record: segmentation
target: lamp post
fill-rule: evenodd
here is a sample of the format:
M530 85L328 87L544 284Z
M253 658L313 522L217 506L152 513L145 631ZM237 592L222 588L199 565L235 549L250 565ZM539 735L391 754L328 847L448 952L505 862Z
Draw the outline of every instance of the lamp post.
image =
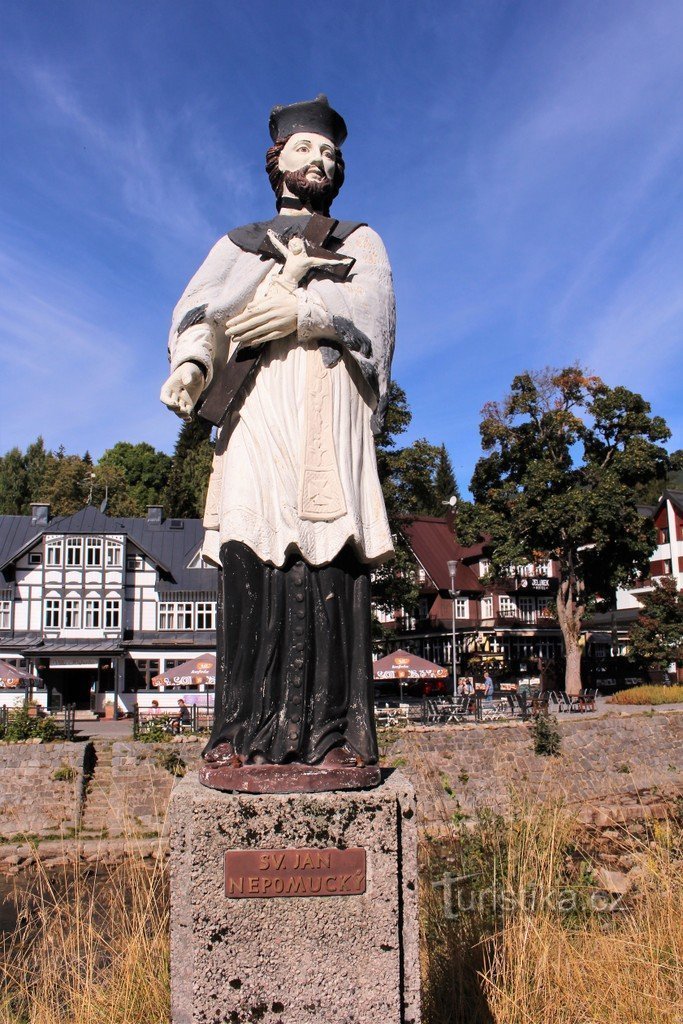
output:
M449 560L447 563L451 584L450 591L452 603L452 646L453 690L453 696L457 696L457 675L456 652L456 609L455 604L456 596L455 583L457 568L457 560Z

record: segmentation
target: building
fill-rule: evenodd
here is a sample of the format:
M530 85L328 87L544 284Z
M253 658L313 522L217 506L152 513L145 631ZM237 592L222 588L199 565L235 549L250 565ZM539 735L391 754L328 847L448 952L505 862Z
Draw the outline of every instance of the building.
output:
M200 554L203 532L200 520L166 519L160 506L150 506L146 518L114 519L89 506L70 516L51 517L48 504L34 504L31 516L0 516L0 659L37 669L46 686L46 700L52 708L67 702L101 711L107 701L129 711L136 691L149 686L151 677L184 661L215 649L216 593L217 571L203 564Z
M533 679L556 670L562 655L562 640L557 620L551 615L551 606L558 587L557 567L551 562L519 567L503 582L491 584L486 579L490 566L484 543L465 548L457 542L448 519L423 516L403 525L402 532L415 561L417 580L421 590L415 616L400 614L381 618L394 634L388 648L403 647L420 656L446 666L452 666L453 612L455 620L458 675L480 675L485 668L497 669L499 674ZM453 598L448 562L457 562Z

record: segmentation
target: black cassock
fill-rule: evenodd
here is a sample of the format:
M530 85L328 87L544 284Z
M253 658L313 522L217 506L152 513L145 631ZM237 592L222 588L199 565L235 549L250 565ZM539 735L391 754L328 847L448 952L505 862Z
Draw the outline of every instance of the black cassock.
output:
M228 740L242 759L260 755L275 763L297 762L319 763L330 750L345 744L368 765L377 762L377 745L373 714L373 683L371 649L370 582L368 566L360 562L349 545L327 566L311 567L298 555L290 556L281 569L260 560L246 545L232 540L221 547L222 571L219 584L215 726L205 752Z

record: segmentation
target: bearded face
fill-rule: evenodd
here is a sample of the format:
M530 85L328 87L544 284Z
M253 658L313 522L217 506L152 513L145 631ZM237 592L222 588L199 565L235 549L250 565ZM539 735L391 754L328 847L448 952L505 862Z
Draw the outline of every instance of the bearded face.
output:
M285 191L309 206L316 212L327 215L331 204L338 193L344 180L344 162L340 151L326 138L317 134L300 132L292 135L287 139L279 142L269 149L266 158L266 169L274 191L279 201Z

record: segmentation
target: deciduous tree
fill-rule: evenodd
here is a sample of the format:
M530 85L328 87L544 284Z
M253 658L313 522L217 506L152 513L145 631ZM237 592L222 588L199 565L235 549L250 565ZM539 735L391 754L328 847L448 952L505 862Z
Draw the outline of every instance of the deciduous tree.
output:
M500 576L516 565L553 559L559 569L560 581L556 607L565 647L567 692L577 694L581 687L581 628L589 599L599 596L610 601L617 587L631 583L646 570L655 539L652 523L637 511L635 488L661 473L669 463L663 444L671 435L662 417L652 416L649 405L641 396L622 387L610 388L600 379L574 366L515 376L510 393L503 401L485 405L480 431L485 455L477 462L471 485L475 504L461 503L456 514L459 536L466 544L481 534L490 536L492 571Z
M683 594L678 591L675 580L671 577L663 577L660 581L654 580L652 590L639 598L642 609L637 620L632 625L630 629L631 657L646 668L651 668L666 671L671 664L683 660Z

